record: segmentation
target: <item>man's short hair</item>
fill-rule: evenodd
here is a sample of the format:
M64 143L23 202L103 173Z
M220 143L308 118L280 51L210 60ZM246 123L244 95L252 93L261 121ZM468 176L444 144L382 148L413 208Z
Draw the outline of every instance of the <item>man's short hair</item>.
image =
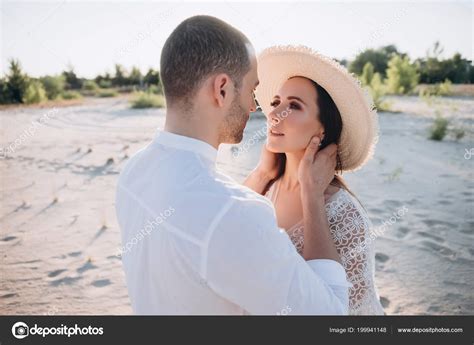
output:
M160 66L160 73L166 99L168 104L176 102L182 102L189 105L192 98L204 80L213 74L222 73L228 74L233 81L236 88L240 88L244 76L250 69L249 51L246 45L251 43L243 33L221 20L210 16L199 15L187 19L178 25L165 42L161 55Z

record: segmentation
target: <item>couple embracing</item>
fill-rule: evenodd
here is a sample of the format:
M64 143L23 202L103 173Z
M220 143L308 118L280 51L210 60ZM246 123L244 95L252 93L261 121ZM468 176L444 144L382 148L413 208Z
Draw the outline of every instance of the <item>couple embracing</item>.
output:
M250 42L244 34L219 19L208 16L194 16L180 23L168 38L161 52L160 73L167 104L165 125L148 145L133 156L121 173L117 186L116 209L124 244L164 210L172 208L174 212L121 257L134 313L140 314L185 315L200 314L238 315L255 314L277 315L289 310L292 315L383 314L374 280L374 258L373 243L368 241L372 225L364 208L341 177L342 172L357 170L371 158L377 138L377 118L371 102L354 77L335 61L303 46L278 46L267 48L257 56ZM268 131L259 162L242 184L235 181L216 167L217 150L222 143L236 144L242 142L244 129L251 113L257 110L257 101L266 116Z

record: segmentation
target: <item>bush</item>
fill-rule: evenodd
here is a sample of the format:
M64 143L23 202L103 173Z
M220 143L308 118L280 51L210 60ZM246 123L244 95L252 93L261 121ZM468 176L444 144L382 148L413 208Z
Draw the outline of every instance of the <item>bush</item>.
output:
M85 80L82 86L82 89L86 91L90 91L94 92L98 91L99 88L95 81L91 80Z
M106 89L111 87L112 85L112 84L111 80L110 80L103 79L99 81L99 87L102 88Z
M363 72L360 78L362 85L367 88L373 100L375 107L380 111L386 111L390 110L390 106L388 102L384 100L387 92L386 89L387 89L382 80L382 77L380 73L374 73L374 69L373 65L369 62L367 62L363 69Z
M165 106L165 101L163 96L161 95L151 94L153 93L140 91L134 93L131 101L132 107L137 109L142 108L151 108L149 107L161 108Z
M116 90L112 89L101 89L103 90L99 90L99 92L97 94L98 97L114 97L118 95L118 92Z
M447 133L447 129L449 122L448 120L439 115L438 115L434 121L432 126L430 130L430 139L433 140L439 141L443 140Z
M65 80L64 76L60 75L62 76L45 76L40 78L40 80L46 92L47 97L51 100L58 98L63 90L64 90L65 84Z
M450 80L446 79L443 83L437 83L432 85L428 85L425 87L420 89L419 94L420 98L424 98L432 96L448 96L452 94L452 83Z
M156 85L150 85L147 90L147 92L151 92L150 93L162 95L162 91L161 87L160 87Z
M406 56L402 58L401 56L395 54L390 60L388 64L387 75L387 84L389 92L396 94L405 94L409 93L418 85L419 77L419 73L417 72L417 68L415 64L411 64L408 57Z
M36 80L31 80L28 84L28 85L23 95L23 100L22 98L23 103L29 104L40 103L45 101L48 99L44 88L40 81Z
M83 98L82 97L82 96L79 92L75 91L64 91L61 95L62 98L66 100L77 99Z

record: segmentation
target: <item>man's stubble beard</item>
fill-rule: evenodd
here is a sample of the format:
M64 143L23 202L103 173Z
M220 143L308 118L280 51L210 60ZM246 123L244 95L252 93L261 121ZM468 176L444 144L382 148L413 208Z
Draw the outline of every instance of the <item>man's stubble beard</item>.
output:
M224 119L220 129L220 143L240 143L243 138L243 132L245 128L247 122L247 118L248 112L240 105L239 101L240 95L236 93L228 113Z

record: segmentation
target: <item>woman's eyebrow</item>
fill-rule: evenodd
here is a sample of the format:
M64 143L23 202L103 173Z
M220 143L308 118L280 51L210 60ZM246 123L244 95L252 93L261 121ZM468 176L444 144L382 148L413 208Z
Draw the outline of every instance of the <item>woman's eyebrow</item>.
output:
M286 98L290 100L293 99L295 99L301 102L305 105L307 104L300 98L296 96L290 96Z

